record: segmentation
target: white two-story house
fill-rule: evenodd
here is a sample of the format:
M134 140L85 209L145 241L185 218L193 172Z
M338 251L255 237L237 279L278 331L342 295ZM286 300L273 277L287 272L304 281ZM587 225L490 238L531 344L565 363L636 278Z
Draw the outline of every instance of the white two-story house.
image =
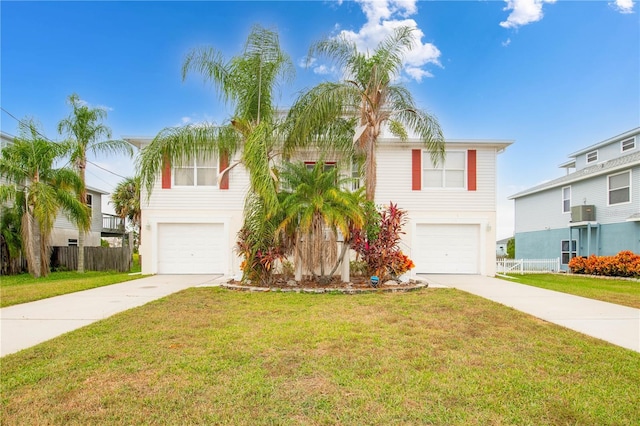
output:
M393 202L409 213L401 248L416 264L410 275L433 273L455 273L495 275L496 188L496 157L513 141L483 140L450 140L446 142L446 160L434 168L430 154L417 139L404 142L391 138L383 138L378 141L376 203L383 204ZM248 175L242 167L234 167L218 185L216 174L230 163L214 160L177 168L167 167L158 178L149 198L143 191L141 203L142 217L141 226L142 244L140 248L143 274L216 273L239 277L241 260L234 251L237 234L242 225L244 200L249 186ZM138 148L144 149L153 138L124 138Z
M564 176L526 190L511 196L515 203L515 236L516 258L540 259L545 258L560 258L564 269L573 256L613 255L623 250L640 251L640 128L636 128L589 146L571 154L569 160L559 166L568 172Z

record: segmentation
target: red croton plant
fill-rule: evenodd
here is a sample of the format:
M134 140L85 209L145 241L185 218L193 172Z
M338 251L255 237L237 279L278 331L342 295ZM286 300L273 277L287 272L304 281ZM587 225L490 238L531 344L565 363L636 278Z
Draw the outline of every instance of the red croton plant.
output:
M630 251L622 251L614 256L598 256L592 255L588 257L575 257L571 259L568 265L572 273L581 274L626 277L635 277L640 276L640 256Z
M391 279L395 279L415 266L412 260L401 251L399 245L403 233L402 228L405 224L407 212L398 208L397 204L391 203L378 211L372 203L367 206L367 226L363 229L353 229L351 233L350 246L367 265L369 275L377 275L382 282Z

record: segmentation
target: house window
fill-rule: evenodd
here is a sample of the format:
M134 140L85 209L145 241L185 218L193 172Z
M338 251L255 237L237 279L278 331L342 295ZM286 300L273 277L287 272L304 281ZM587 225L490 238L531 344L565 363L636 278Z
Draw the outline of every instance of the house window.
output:
M630 170L625 172L608 176L608 204L611 205L626 203L630 202L630 198L631 190L630 186L631 178L631 174Z
M217 173L218 175L217 159L213 157L205 159L197 159L193 161L185 163L174 168L174 186L215 186L217 183Z
M351 166L351 190L354 191L358 190L362 185L362 177L361 170L360 166L357 161L352 161Z
M92 208L92 195L90 194L86 194L86 205L90 208Z
M587 164L595 162L598 160L598 151L596 150L594 151L592 151L586 154L586 160Z
M621 141L621 152L626 152L635 149L635 137L634 137Z
M332 168L336 167L336 163L334 162L324 162L324 170L322 170L326 172ZM317 162L305 162L307 169L312 170L315 166Z
M571 209L571 188L572 187L569 186L562 188L562 212L565 213L569 213Z
M465 188L466 180L466 152L462 151L447 151L445 160L440 162L434 166L431 158L431 154L427 152L423 152L423 157L422 161L423 167L423 188Z
M77 239L68 239L68 246L78 246L78 242Z
M561 240L561 254L562 264L568 264L570 260L577 255L577 245L576 240Z

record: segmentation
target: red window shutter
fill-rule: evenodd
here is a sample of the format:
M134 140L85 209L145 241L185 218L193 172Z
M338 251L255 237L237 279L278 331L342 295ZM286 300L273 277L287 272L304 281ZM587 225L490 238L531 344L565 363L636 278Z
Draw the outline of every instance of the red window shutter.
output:
M220 156L219 166L220 168L220 172L224 171L229 165L229 159L228 154L224 153L225 154L221 153ZM223 175L223 176L220 181L220 186L218 187L222 190L228 190L229 188L229 172L228 172Z
M165 157L164 162L163 160L162 179L162 188L165 189L170 189L171 187L171 165L169 160Z
M421 164L422 156L422 150L418 149L414 149L412 152L412 190L421 190L422 176L422 168Z
M476 162L477 150L468 150L468 183L467 183L469 191L477 191L477 160Z

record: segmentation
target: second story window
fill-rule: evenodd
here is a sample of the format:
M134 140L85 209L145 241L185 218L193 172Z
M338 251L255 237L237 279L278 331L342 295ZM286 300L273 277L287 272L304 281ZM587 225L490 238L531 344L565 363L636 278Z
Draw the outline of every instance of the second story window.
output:
M635 137L634 137L621 141L621 152L626 152L635 149Z
M86 194L86 204L91 210L92 206L92 195L90 194Z
M594 151L592 151L586 154L586 163L588 164L592 163L597 162L598 158L598 151L596 150Z
M174 186L215 186L217 183L217 176L218 170L216 158L211 157L207 159L198 159L187 162L174 168Z
M431 159L431 154L425 151L422 158L423 170L423 188L465 188L466 180L466 151L447 151L445 160L434 166Z
M608 204L611 205L621 204L630 202L631 188L631 174L630 170L625 172L608 176Z
M571 209L571 188L572 187L569 186L562 188L562 212L565 213L569 213Z

